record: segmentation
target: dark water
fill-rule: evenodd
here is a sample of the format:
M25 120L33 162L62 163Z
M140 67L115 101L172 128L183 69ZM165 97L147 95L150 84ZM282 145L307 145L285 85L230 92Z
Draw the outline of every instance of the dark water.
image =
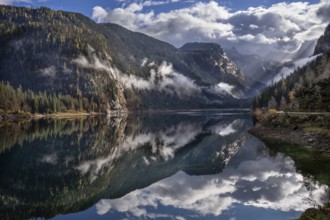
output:
M24 219L35 218L74 219L220 219L238 220L290 219L299 217L305 209L323 204L328 198L328 184L318 182L313 175L298 170L294 160L285 154L271 150L259 140L245 131L253 125L248 115L239 113L226 113L213 111L207 113L191 112L151 114L111 119L102 118L41 120L32 122L11 123L0 127L0 219Z

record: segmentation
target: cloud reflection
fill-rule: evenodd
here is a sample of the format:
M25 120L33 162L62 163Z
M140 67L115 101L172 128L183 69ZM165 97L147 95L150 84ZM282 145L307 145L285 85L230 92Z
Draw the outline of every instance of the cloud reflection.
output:
M174 158L176 152L194 141L200 134L212 134L216 137L222 138L236 133L246 126L246 120L242 119L230 120L222 120L211 123L207 118L201 121L184 120L170 125L164 128L159 128L151 130L146 128L142 125L132 129L131 133L123 135L124 136L117 145L111 147L111 149L107 156L100 157L93 160L88 160L80 162L80 164L75 168L80 171L82 175L90 174L92 182L106 167L108 172L114 167L115 161L124 156L126 153L145 148L149 149L149 153L145 154L140 162L147 165L158 160L167 161ZM231 156L235 154L240 146L234 141L219 147L217 154L226 159L229 154ZM234 149L233 152L226 152L230 149ZM118 123L117 127L118 131L120 126ZM236 144L238 146L231 146Z
M233 206L237 204L281 211L302 211L314 205L309 198L315 202L320 204L323 196L328 189L326 185L321 185L303 177L300 173L297 173L292 159L281 154L271 157L264 147L245 146L248 147L253 151L266 151L266 156L255 154L256 158L243 160L236 166L229 165L220 174L205 176L190 176L181 171L175 175L158 182L146 188L134 191L123 197L118 199L108 200L102 200L96 205L97 213L103 215L107 213L111 210L128 213L133 217L151 217L152 213L148 208L152 207L156 208L160 206L171 207L195 212L201 216L210 215L219 216L225 211L230 210Z

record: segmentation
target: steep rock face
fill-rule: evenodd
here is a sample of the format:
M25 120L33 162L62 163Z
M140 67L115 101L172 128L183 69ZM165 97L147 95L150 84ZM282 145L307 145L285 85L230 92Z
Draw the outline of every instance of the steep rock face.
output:
M200 75L200 76L205 82L214 83L215 81L219 81L236 84L242 88L244 88L245 84L245 78L242 72L228 57L223 50L220 45L213 43L187 43L180 48L180 50L184 55L186 60L196 66L191 66L191 68L196 69L196 73L205 73Z
M213 84L221 80L229 80L223 75L234 76L234 84L242 84L242 88L244 88L244 76L236 66L224 53L220 45L212 43L189 43L178 49L167 43L155 39L140 33L130 31L118 25L109 23L100 25L106 28L104 33L109 43L110 50L117 53L113 58L113 61L116 66L124 72L143 77L150 74L148 71L152 65L145 65L152 63L155 65L159 65L165 61L173 65L173 68L178 72L192 79L198 84Z
M231 60L224 53L220 46L215 44L189 44L179 49L169 44L140 33L133 32L114 24L97 24L81 14L50 10L46 8L35 9L0 6L0 18L3 22L0 27L0 80L9 82L15 87L21 85L24 90L30 89L35 92L45 91L49 93L66 94L76 97L85 97L98 103L103 111L123 109L153 109L166 108L171 109L182 108L223 107L227 105L237 105L237 98L241 97L247 89L244 76Z
M234 48L228 49L225 51L229 54L228 55L237 65L243 72L247 78L256 80L260 80L258 79L262 74L259 73L263 73L267 71L267 67L264 61L259 57L255 55L247 55L239 53L236 48L232 47Z
M318 40L314 51L314 55L315 55L326 52L326 51L330 49L330 24L329 24L326 29L324 33Z
M263 89L267 84L268 81L272 80L272 79L280 68L280 63L276 63L268 62L264 60L260 57L256 55L241 54L237 49L233 47L234 48L225 49L230 59L234 61L237 66L241 69L246 78L246 82L252 90L251 92L252 94ZM257 91L252 91L253 90Z

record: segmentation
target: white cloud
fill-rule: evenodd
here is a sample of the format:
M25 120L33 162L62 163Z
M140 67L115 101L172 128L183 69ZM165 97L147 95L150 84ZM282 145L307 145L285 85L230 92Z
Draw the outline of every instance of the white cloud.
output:
M251 24L248 26L252 29L257 29L259 27L257 25Z
M18 3L21 2L25 3L29 3L38 2L36 3L42 2L46 2L49 0L0 0L0 6L1 4L6 5L10 5L14 3Z
M232 93L232 91L235 87L231 85L226 83L220 82L217 86L221 89L229 93Z
M29 3L33 1L31 0L0 0L0 4L9 5L16 2L16 3L21 2Z
M138 12L142 10L143 9L143 5L140 3L141 4L133 3L129 5L127 5L129 6L125 8L126 11L130 13Z
M149 71L149 75L144 78L130 74L132 73L125 74L112 65L112 59L109 55L105 53L105 59L99 58L99 54L91 47L89 45L88 52L88 56L79 55L79 56L71 61L82 68L101 70L109 74L109 78L116 80L121 88L131 89L160 91L183 99L195 97L202 97L202 90L206 90L217 95L230 95L236 98L241 94L235 91L235 87L223 82L215 86L206 87L202 87L196 84L194 80L176 71L171 63L164 61L159 64L157 64L153 61L146 58L142 58L140 66L143 67L148 67ZM42 73L48 70L47 73L50 72L47 68ZM231 68L231 66L227 66L227 68Z
M253 54L257 54L274 59L291 58L307 39L314 41L323 33L324 29L327 24L323 21L324 17L328 16L326 9L330 7L327 1L323 0L317 4L312 4L305 2L281 3L275 4L269 7L258 7L234 12L214 1L206 3L199 2L189 7L170 11L157 14L153 11L146 12L142 9L147 5L164 3L167 1L147 1L139 4L133 3L123 8L118 8L108 11L106 15L103 13L97 13L100 9L97 7L93 16L96 21L117 23L126 27L134 31L139 31L168 42L180 46L187 42L199 41L220 43L224 46L236 46L240 52Z
M235 90L235 86L229 84L227 83L222 82L218 83L218 84L214 86L209 88L208 90L213 93L218 94L228 94L234 97L235 98L239 98L237 97L241 95L242 94L238 94L233 90Z
M79 67L84 68L95 69L107 72L110 78L113 79L117 80L120 75L121 74L119 70L113 67L112 68L111 62L112 64L112 59L109 55L105 53L105 55L106 59L100 59L97 55L95 49L90 46L88 46L88 56L79 55L77 58L72 60L72 62L78 65Z
M321 17L322 18L324 22L329 22L330 16L330 2L327 0L321 0L322 4L323 2L323 7L319 8L317 11L317 15Z
M156 90L160 91L165 92L172 95L176 95L180 97L189 97L195 94L200 94L201 90L195 83L194 81L187 77L179 73L174 70L172 65L164 61L164 62L157 66L155 64L151 65L155 67L150 70L150 76L146 79L137 76L131 75L127 75L123 74L119 77L122 83L126 88L132 88L150 90ZM143 58L141 65L144 66L147 64L147 60ZM148 66L151 64L149 62Z
M52 66L39 70L40 74L46 77L54 78L56 75L56 67L52 65Z
M56 165L57 163L58 157L56 152L53 152L55 153L43 155L42 159L41 157L41 162L47 163L49 164Z
M235 128L234 130L234 125L236 121L234 121L234 122L222 129L219 133L220 136L227 136L236 132L237 132Z
M310 57L306 58L302 58L297 60L294 62L289 66L285 66L278 72L274 78L275 79L270 80L267 84L270 85L275 83L279 81L284 78L285 78L295 71L297 68L301 68L302 67L308 63L316 59L319 55L317 55Z
M176 3L181 1L183 0L142 0L144 1L139 1L141 5L143 5L145 7L149 7L163 5L174 3ZM123 6L125 6L127 5L136 3L136 0L134 3L134 0L116 0L117 2L122 3L123 3Z
M101 7L99 6L97 6L93 8L93 12L92 17L94 19L98 22L101 22L105 20L107 16L107 11Z
M148 58L144 58L141 62L141 67L143 67L147 64L148 60Z
M166 1L154 1L148 0L144 2L143 1L143 6L147 6L146 7L150 6L154 6L167 4L170 2Z

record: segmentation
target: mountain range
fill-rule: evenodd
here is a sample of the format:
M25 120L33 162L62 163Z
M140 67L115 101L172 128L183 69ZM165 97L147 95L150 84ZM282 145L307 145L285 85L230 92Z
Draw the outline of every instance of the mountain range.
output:
M205 108L212 107L236 107L246 105L241 99L253 89L246 83L246 76L226 54L220 45L212 43L188 43L180 48L176 48L169 44L155 39L143 34L130 31L118 25L112 24L98 24L81 14L61 11L55 11L45 8L32 9L7 6L0 6L0 18L3 22L0 26L0 80L8 83L14 88L19 88L23 91L31 90L34 95L30 95L32 103L39 102L44 97L39 93L46 93L44 99L50 102L55 99L62 104L64 95L72 97L77 102L91 103L100 111L151 109ZM17 109L21 110L24 103L18 105ZM12 106L9 100L5 100L8 106ZM33 97L38 97L38 101L32 101ZM50 100L46 98L55 93Z
M97 23L82 14L51 10L47 8L29 8L6 6L0 6L0 18L2 22L0 26L0 83L0 112L11 110L16 112L51 113L70 110L78 110L106 112L118 111L184 109L217 108L250 107L251 97L257 95L268 85L273 84L289 74L290 70L300 66L294 62L278 63L269 62L256 55L248 55L239 53L236 48L223 49L219 44L211 43L188 43L179 48L141 33L133 32L118 25L107 23ZM329 50L329 26L325 34L320 38L315 48L314 55ZM296 55L297 59L306 56L314 42L306 42Z

